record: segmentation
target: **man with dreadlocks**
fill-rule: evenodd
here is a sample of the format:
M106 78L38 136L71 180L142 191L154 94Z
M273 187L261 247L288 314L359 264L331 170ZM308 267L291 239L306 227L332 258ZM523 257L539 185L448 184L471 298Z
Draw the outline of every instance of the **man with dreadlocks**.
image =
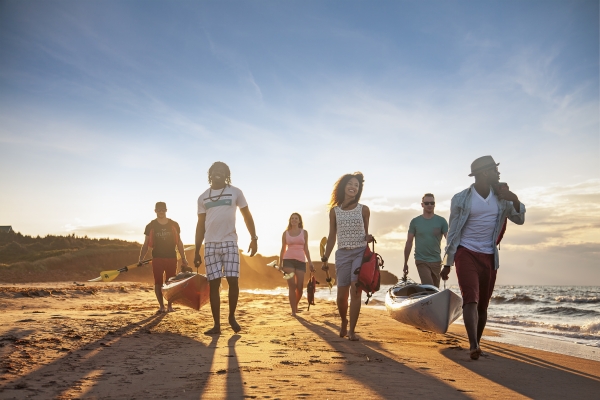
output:
M196 246L194 263L197 268L202 262L199 252L202 242L206 241L204 251L206 272L210 285L210 302L214 323L213 327L204 334L220 334L220 294L219 290L222 276L226 277L229 287L229 324L236 334L242 329L236 321L235 316L239 293L239 287L238 282L240 270L239 265L239 254L235 224L236 209L239 207L251 237L251 242L248 251L252 257L257 253L257 239L253 218L250 212L245 198L241 190L231 185L230 169L224 162L214 162L208 172L208 181L211 187L198 197L198 218L195 242Z

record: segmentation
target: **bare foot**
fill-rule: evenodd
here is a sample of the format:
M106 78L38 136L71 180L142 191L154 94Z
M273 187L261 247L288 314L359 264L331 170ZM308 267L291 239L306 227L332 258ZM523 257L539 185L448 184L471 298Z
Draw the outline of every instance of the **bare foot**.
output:
M345 337L347 334L347 332L348 320L342 320L342 323L339 336L341 337Z
M166 313L165 312L165 311L164 307L160 307L156 312L156 314Z
M221 332L220 327L215 326L209 330L204 332L205 335L216 335L221 334Z
M348 335L348 339L351 341L359 341L359 339L354 332L349 332Z
M167 309L167 312L174 312L175 310L171 307L173 306L169 306Z
M235 333L237 333L242 330L241 329L240 325L237 323L234 317L229 317L229 322L232 329Z
M481 354L481 350L478 348L470 350L470 358L473 360L478 360Z

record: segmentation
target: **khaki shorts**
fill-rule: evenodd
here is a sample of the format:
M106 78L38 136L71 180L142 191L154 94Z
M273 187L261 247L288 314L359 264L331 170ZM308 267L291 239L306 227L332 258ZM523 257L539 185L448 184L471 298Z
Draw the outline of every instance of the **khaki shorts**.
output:
M433 285L439 288L440 280L440 274L442 267L441 262L427 262L416 260L415 262L422 284L426 284Z

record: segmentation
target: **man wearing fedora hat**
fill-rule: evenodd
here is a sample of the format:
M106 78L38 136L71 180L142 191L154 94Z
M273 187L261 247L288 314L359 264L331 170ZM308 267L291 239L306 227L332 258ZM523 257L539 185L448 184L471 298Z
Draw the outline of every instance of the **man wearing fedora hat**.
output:
M441 276L443 280L447 280L451 265L456 265L456 272L463 300L463 318L470 344L470 359L477 360L481 354L479 343L487 321L487 310L493 291L499 265L498 244L503 232L504 223L507 218L521 226L525 219L525 207L514 193L509 190L507 185L499 183L498 165L491 156L482 156L471 163L471 176L475 177L475 183L452 198L446 249Z

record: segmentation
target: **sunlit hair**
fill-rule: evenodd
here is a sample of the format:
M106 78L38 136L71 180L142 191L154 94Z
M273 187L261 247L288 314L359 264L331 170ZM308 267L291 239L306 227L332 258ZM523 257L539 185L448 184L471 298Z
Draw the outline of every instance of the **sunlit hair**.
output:
M303 228L303 223L301 215L299 213L293 212L295 213L292 213L290 217L289 217L287 230L289 230L292 228L291 219L295 214L299 219L299 223L298 226L299 228Z
M212 185L212 181L211 177L212 171L218 166L223 166L226 172L225 182L227 185L231 185L231 177L230 170L227 164L223 163L224 162L217 161L212 164L208 171L208 179L209 185Z
M330 201L328 205L330 209L332 209L337 206L341 206L344 200L345 196L345 188L350 179L355 178L358 180L359 186L358 192L354 199L350 204L358 203L360 199L362 193L364 181L364 175L360 172L356 172L353 174L346 174L339 178L335 184L332 192Z
M431 193L427 193L425 194L424 194L422 198L422 202L424 201L425 197L430 197L434 198L435 201L435 196Z

